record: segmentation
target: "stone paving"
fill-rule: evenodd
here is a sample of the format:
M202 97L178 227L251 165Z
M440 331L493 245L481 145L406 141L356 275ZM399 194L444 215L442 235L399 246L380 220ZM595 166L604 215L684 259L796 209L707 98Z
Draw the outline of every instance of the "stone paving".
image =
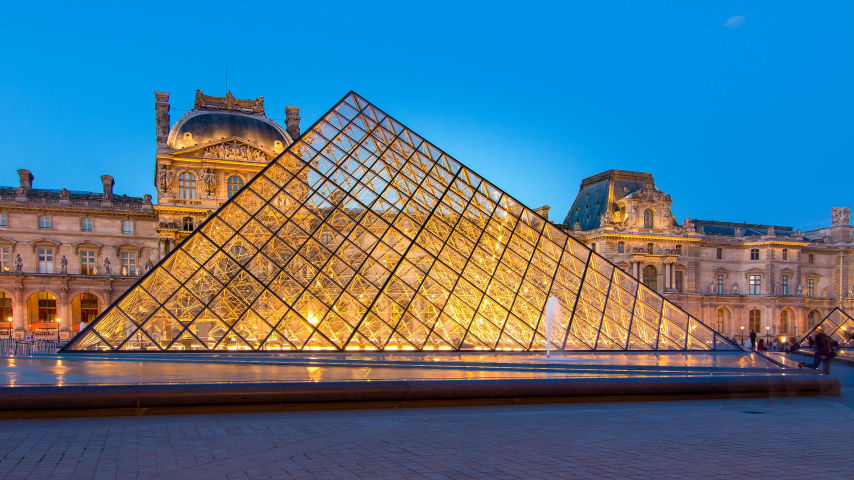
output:
M0 479L184 479L572 479L756 479L851 478L854 467L850 447L854 441L854 368L834 363L832 373L843 379L843 398L719 400L463 407L301 412L277 412L17 420L0 422Z

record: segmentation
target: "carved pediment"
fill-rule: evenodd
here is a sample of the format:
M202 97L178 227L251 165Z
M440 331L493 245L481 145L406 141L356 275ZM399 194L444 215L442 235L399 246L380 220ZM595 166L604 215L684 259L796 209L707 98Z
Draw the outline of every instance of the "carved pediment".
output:
M233 160L262 163L267 163L274 157L261 149L257 148L237 139L231 139L226 141L216 143L191 149L181 152L180 156L185 157L204 159L210 159Z
M632 193L629 197L635 200L658 203L662 203L673 204L670 195L664 193L659 190L651 183L645 183L642 188Z

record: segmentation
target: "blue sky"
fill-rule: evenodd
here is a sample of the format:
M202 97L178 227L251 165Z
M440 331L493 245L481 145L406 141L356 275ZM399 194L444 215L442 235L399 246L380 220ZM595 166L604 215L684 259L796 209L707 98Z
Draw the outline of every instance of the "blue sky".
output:
M830 223L830 207L853 205L854 141L854 63L850 60L854 39L854 4L847 2L511 2L420 2L274 2L270 4L248 1L237 4L117 2L80 6L73 2L33 5L6 3L0 41L4 46L0 72L0 184L17 185L16 168L32 169L37 187L100 191L99 174L115 175L117 193L154 194L154 89L172 92L172 122L191 107L195 88L217 95L224 94L227 63L230 90L239 97L264 96L269 117L282 118L285 104L302 106L303 126L307 126L352 88L529 206L552 205L552 219L563 220L583 178L610 168L653 172L658 187L673 196L675 216L812 228Z

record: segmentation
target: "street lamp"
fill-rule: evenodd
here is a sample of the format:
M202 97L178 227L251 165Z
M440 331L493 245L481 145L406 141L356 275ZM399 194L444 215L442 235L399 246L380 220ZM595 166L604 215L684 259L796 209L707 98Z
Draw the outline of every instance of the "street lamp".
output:
M742 326L740 327L741 333L741 343L744 344L744 326Z
M9 316L11 317L6 318L9 323L9 338L11 341L12 337L12 332L13 328L12 327L13 317Z
M61 321L60 317L58 317L56 318L57 328L57 341L58 343L61 341L60 334L60 325Z
M770 328L769 326L766 326L766 345L769 342Z

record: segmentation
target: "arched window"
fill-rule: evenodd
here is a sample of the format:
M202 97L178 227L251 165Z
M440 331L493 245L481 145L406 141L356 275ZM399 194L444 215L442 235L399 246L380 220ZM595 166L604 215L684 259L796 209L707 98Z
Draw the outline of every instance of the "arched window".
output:
M620 253L624 253L625 245L623 241L619 241L617 244L617 252Z
M643 270L643 283L648 287L653 290L657 290L657 272L656 268L652 265L646 265Z
M651 229L653 228L654 220L654 215L652 210L647 208L644 212L644 228Z
M178 194L180 199L196 199L196 178L191 172L182 172L178 178Z
M675 248L675 252L677 255L681 255L682 253L682 245L676 245Z
M230 198L238 192L243 185L243 179L238 176L234 175L227 178L227 197Z
M749 329L759 334L761 327L761 311L758 309L753 309L749 311Z
M12 300L11 296L5 292L0 291L0 322L10 322L13 315L13 311ZM9 327L11 328L11 324Z
M817 325L820 320L820 312L816 310L814 310L808 313L808 325L809 329L811 329Z
M182 226L184 231L192 231L194 228L194 222L192 217L186 216L188 217L183 217Z
M721 308L716 311L716 330L721 333L724 332L726 314L725 309Z
M789 332L789 311L784 309L781 313L780 322L780 333L784 333L784 334Z

